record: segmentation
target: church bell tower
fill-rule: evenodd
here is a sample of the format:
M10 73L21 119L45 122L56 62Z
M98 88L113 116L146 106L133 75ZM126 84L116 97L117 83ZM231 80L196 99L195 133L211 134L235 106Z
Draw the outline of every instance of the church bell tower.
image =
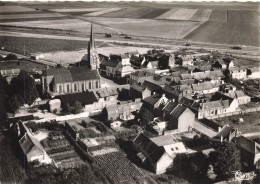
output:
M98 54L96 50L96 47L95 42L93 36L93 26L91 23L91 28L90 39L88 47L88 66L89 66L91 70L98 70L99 68L100 63Z

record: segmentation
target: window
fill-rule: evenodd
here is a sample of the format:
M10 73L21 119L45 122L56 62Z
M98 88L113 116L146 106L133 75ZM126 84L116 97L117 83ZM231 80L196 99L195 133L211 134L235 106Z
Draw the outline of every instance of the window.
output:
M75 82L74 87L74 91L77 91L77 84Z
M174 151L174 148L171 148L172 151Z
M68 83L67 85L67 92L71 91L70 90L70 87Z
M59 92L62 93L62 85L59 85Z
M100 82L96 81L96 88L99 88L99 83Z
M85 86L83 82L82 84L82 91L86 90L85 89Z
M178 147L175 147L176 150L178 150Z
M91 80L89 83L89 89L91 89Z

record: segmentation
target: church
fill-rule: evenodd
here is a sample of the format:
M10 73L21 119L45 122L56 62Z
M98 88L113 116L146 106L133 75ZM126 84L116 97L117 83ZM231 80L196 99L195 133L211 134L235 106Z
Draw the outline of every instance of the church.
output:
M44 71L42 75L42 85L43 93L58 94L63 94L81 92L101 88L100 78L99 71L98 73L100 62L99 57L96 48L95 42L93 36L93 28L91 24L91 29L90 40L88 46L88 55L87 60L81 61L81 66L77 66L69 67L68 68L64 67L49 68Z

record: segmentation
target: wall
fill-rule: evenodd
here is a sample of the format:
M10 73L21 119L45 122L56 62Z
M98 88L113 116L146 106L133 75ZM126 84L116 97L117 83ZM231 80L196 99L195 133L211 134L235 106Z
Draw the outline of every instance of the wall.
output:
M171 167L173 163L173 159L166 153L164 153L162 157L161 157L157 163L156 168L156 174L161 174L166 172L166 169L170 167L170 165Z
M189 131L190 127L194 127L195 116L196 115L192 112L187 108L184 112L179 118L178 125L178 130L181 132L185 131Z

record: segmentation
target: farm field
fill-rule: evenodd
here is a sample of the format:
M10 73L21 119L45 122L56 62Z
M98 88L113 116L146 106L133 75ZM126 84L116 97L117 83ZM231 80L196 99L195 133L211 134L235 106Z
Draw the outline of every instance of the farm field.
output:
M84 15L86 16L98 16L112 12L120 10L122 8L108 8L110 9L106 9L94 12L86 14Z
M259 46L259 26L255 24L247 24L231 22L214 22L208 21L203 24L192 32L183 38L186 39L196 41L208 42L213 43L221 43L230 44Z
M18 14L6 15L2 15L0 16L0 20L18 19L36 18L41 18L56 17L54 18L60 17L64 17L67 15L63 15L58 13L45 13L41 14Z
M27 12L33 12L37 11L37 10L30 8L18 6L0 6L0 14L11 13Z
M158 37L162 38L181 39L187 35L195 29L200 26L200 22L178 21L159 20L143 19L137 19L115 18L105 18L97 17L93 20L98 23L105 25L108 25L113 28L119 31L120 32L131 35L141 36Z
M255 11L241 10L228 10L228 16L227 18L228 22L232 22L245 23L253 23L258 24L259 22L259 12Z

